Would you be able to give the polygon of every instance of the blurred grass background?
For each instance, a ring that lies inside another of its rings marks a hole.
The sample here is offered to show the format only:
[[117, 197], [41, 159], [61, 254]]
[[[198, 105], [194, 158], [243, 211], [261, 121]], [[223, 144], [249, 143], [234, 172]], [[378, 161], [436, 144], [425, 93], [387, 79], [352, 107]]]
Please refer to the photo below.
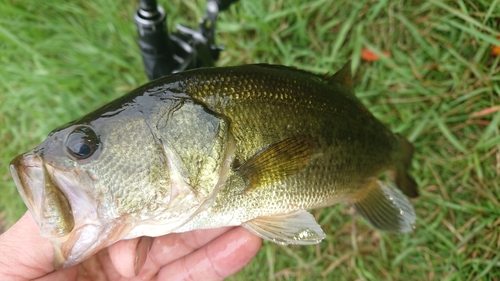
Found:
[[[412, 172], [420, 186], [421, 196], [414, 201], [418, 217], [415, 232], [404, 235], [392, 235], [376, 232], [355, 216], [349, 207], [341, 205], [314, 211], [328, 238], [317, 246], [296, 246], [282, 247], [266, 242], [257, 257], [231, 280], [500, 280], [500, 56], [492, 54], [493, 45], [500, 45], [500, 0], [432, 0], [428, 1], [322, 0], [241, 0], [219, 17], [217, 42], [227, 45], [218, 65], [234, 65], [262, 62], [290, 65], [319, 73], [334, 72], [348, 60], [352, 60], [356, 93], [374, 114], [395, 131], [407, 136], [416, 146]], [[136, 33], [132, 18], [138, 2], [104, 0], [70, 1], [54, 0], [48, 1], [2, 0], [0, 5], [0, 226], [9, 226], [21, 216], [25, 209], [8, 171], [8, 164], [13, 157], [38, 145], [53, 128], [70, 121], [124, 94], [147, 81], [135, 40]], [[160, 1], [167, 11], [170, 30], [178, 23], [194, 27], [204, 13], [206, 1]], [[379, 59], [371, 62], [361, 59], [363, 49], [379, 55]], [[382, 55], [385, 50], [390, 56]]]

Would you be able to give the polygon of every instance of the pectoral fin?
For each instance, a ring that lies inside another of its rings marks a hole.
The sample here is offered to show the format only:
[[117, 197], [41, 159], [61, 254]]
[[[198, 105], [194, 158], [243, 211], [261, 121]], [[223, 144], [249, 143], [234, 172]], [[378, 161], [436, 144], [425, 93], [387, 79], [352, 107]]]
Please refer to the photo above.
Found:
[[262, 150], [240, 166], [237, 170], [242, 174], [242, 176], [249, 180], [246, 191], [260, 186], [264, 186], [269, 183], [273, 183], [294, 175], [304, 168], [308, 163], [315, 147], [315, 139], [310, 136], [301, 135], [286, 139], [270, 146]]
[[381, 181], [377, 179], [373, 179], [367, 187], [360, 192], [351, 203], [359, 214], [369, 221], [372, 226], [383, 231], [399, 233], [404, 233], [412, 231], [416, 218], [415, 212], [412, 205], [397, 187]]
[[258, 236], [275, 243], [282, 245], [294, 244], [305, 245], [316, 244], [325, 238], [325, 234], [312, 215], [304, 210], [301, 210], [290, 213], [265, 217], [260, 217], [244, 223], [241, 225]]

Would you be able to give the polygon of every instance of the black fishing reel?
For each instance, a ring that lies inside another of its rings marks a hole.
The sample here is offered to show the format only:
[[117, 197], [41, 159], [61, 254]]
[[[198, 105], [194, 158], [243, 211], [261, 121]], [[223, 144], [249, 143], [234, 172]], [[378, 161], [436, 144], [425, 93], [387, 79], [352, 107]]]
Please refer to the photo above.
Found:
[[163, 76], [189, 69], [204, 67], [214, 66], [219, 57], [221, 51], [225, 49], [224, 46], [215, 44], [215, 29], [217, 16], [219, 12], [228, 8], [230, 4], [238, 0], [209, 0], [207, 3], [205, 16], [200, 23], [198, 29], [193, 29], [180, 25], [177, 26], [177, 32], [169, 34], [166, 22], [166, 14], [164, 9], [160, 6], [158, 6], [156, 0], [140, 0], [140, 5], [134, 16], [134, 20], [140, 37], [138, 41], [146, 73], [150, 80], [156, 79]]

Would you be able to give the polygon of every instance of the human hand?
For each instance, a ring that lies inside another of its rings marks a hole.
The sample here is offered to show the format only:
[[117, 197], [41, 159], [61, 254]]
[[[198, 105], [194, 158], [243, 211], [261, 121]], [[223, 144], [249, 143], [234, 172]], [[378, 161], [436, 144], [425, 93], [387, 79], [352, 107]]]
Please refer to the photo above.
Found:
[[262, 240], [241, 227], [191, 231], [186, 233], [171, 234], [155, 238], [146, 237], [120, 241], [96, 254], [82, 263], [66, 269], [55, 270], [53, 266], [53, 251], [50, 241], [39, 235], [39, 228], [28, 211], [16, 224], [0, 236], [0, 280], [90, 280], [94, 281], [135, 280], [221, 280], [235, 273], [245, 266], [259, 250]]

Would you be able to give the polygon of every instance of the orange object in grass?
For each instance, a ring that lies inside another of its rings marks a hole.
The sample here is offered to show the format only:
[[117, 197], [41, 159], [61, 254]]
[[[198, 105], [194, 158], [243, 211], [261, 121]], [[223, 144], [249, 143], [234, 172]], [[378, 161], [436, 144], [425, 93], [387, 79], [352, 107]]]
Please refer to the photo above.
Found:
[[[492, 47], [491, 54], [496, 56], [500, 55], [500, 46], [496, 45], [493, 45]], [[498, 38], [496, 39], [499, 39], [500, 41], [500, 35], [496, 37]]]
[[[366, 61], [370, 62], [379, 60], [379, 56], [374, 52], [366, 48], [363, 48], [361, 52], [361, 58]], [[382, 52], [386, 57], [390, 57], [391, 55], [392, 54], [388, 51], [382, 51]]]

